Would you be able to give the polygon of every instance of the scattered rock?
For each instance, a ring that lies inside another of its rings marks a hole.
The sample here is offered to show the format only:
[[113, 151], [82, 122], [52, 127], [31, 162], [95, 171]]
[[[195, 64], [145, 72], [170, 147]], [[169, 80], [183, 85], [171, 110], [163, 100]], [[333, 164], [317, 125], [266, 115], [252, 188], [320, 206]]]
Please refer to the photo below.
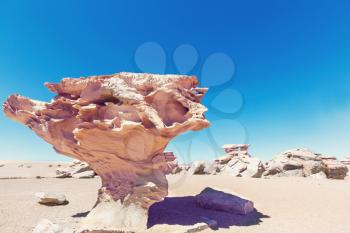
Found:
[[57, 224], [52, 223], [50, 220], [46, 219], [43, 219], [39, 221], [39, 222], [33, 230], [32, 233], [74, 233], [74, 230], [68, 228], [64, 228], [60, 226]]
[[[65, 167], [56, 169], [56, 177], [59, 178], [68, 178], [72, 177], [79, 178], [90, 178], [94, 177], [96, 175], [95, 173], [86, 162], [83, 162], [78, 160], [74, 160], [67, 166], [69, 167]], [[80, 177], [79, 173], [84, 173], [84, 174], [81, 176], [88, 176], [86, 177]], [[85, 173], [83, 172], [88, 172], [87, 171], [90, 173]], [[92, 177], [92, 173], [94, 173], [94, 174]]]
[[211, 227], [206, 223], [197, 223], [197, 224], [190, 226], [183, 226], [181, 230], [177, 230], [172, 232], [173, 233], [194, 233], [203, 231], [208, 229]]
[[35, 194], [35, 196], [39, 198], [38, 203], [45, 205], [51, 206], [54, 205], [63, 205], [68, 204], [68, 202], [64, 194], [49, 192], [40, 192]]
[[6, 165], [4, 164], [0, 164], [0, 167], [4, 167]]
[[196, 202], [202, 207], [207, 209], [211, 209], [224, 211], [232, 213], [245, 215], [254, 211], [254, 206], [253, 202], [231, 194], [220, 191], [207, 187], [199, 194], [195, 196]]
[[94, 175], [96, 175], [94, 171], [90, 170], [91, 171], [86, 171], [78, 173], [72, 175], [73, 178], [81, 178], [79, 179], [88, 178], [92, 178], [96, 176]]
[[172, 170], [171, 174], [178, 174], [183, 172], [187, 172], [189, 170], [191, 166], [186, 164], [179, 164], [179, 163], [175, 161], [174, 164], [174, 166]]
[[204, 161], [194, 161], [191, 165], [188, 171], [189, 174], [192, 175], [197, 175], [208, 174], [207, 172], [206, 174], [206, 169], [209, 165], [208, 162]]
[[[245, 144], [228, 144], [223, 146], [224, 150], [231, 154], [226, 154], [216, 159], [212, 162], [202, 161], [194, 161], [188, 170], [188, 174], [193, 175], [197, 175], [210, 174], [214, 175], [219, 174], [228, 174], [233, 176], [242, 177], [248, 177], [259, 178], [265, 170], [263, 163], [258, 158], [252, 158], [248, 152], [249, 145]], [[183, 170], [179, 164], [176, 170], [172, 173], [174, 174], [178, 173]]]

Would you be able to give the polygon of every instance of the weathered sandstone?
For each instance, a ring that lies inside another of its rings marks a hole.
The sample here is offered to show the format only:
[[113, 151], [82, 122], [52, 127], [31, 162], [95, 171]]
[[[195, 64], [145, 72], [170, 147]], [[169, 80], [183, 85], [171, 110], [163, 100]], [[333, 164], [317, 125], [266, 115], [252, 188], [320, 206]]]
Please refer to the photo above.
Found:
[[235, 156], [240, 155], [245, 155], [250, 156], [248, 152], [249, 144], [226, 144], [222, 146], [224, 150], [227, 154]]
[[326, 156], [319, 154], [313, 152], [307, 149], [295, 149], [286, 151], [276, 156], [266, 164], [266, 170], [263, 175], [266, 177], [297, 176], [302, 177], [327, 178], [332, 179], [344, 179], [348, 170], [346, 166], [337, 161], [335, 157], [331, 156]]
[[142, 74], [130, 73], [120, 73], [112, 75], [93, 76], [86, 78], [65, 78], [59, 83], [45, 83], [48, 89], [57, 94], [53, 100], [48, 103], [34, 100], [18, 95], [10, 95], [3, 106], [5, 114], [10, 118], [28, 126], [39, 136], [52, 145], [57, 152], [85, 162], [101, 177], [102, 186], [98, 194], [98, 199], [93, 209], [84, 221], [84, 228], [90, 230], [118, 230], [126, 228], [131, 229], [135, 228], [140, 229], [146, 227], [147, 211], [150, 205], [163, 199], [167, 194], [168, 185], [165, 174], [170, 173], [173, 168], [170, 162], [176, 158], [172, 155], [162, 153], [171, 139], [180, 134], [189, 130], [199, 130], [209, 125], [203, 114], [207, 110], [200, 102], [207, 89], [197, 87], [198, 81], [194, 76]]
[[249, 144], [228, 144], [223, 146], [223, 148], [227, 154], [220, 157], [215, 160], [214, 163], [218, 171], [217, 173], [226, 174], [239, 177], [247, 177], [260, 178], [262, 174], [265, 170], [264, 166], [260, 159], [251, 157], [248, 151]]
[[83, 162], [78, 160], [74, 160], [66, 167], [59, 167], [56, 171], [57, 178], [64, 178], [73, 177], [78, 178], [85, 175], [89, 174], [92, 177], [96, 176], [95, 175], [95, 173], [86, 162]]

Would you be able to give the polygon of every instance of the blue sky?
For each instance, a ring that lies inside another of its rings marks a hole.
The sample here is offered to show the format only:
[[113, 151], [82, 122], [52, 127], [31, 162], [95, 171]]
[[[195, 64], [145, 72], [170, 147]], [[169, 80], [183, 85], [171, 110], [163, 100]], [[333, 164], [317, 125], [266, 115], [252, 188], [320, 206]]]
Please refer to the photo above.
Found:
[[[137, 72], [155, 69], [166, 60], [164, 71], [168, 73], [179, 73], [173, 54], [180, 45], [189, 44], [198, 52], [198, 61], [189, 73], [197, 75], [205, 83], [218, 85], [211, 88], [204, 102], [210, 108], [207, 116], [212, 122], [212, 128], [195, 134], [184, 135], [169, 146], [184, 160], [211, 159], [222, 152], [216, 149], [221, 144], [247, 142], [251, 144], [251, 154], [266, 159], [286, 149], [307, 147], [321, 153], [342, 157], [350, 154], [350, 17], [348, 11], [350, 4], [346, 1], [294, 1], [242, 1], [216, 1], [209, 3], [202, 1], [176, 1], [169, 3], [162, 1], [0, 1], [0, 102], [14, 92], [36, 99], [47, 101], [54, 96], [42, 85], [46, 81], [57, 82], [63, 77], [76, 77], [99, 74], [108, 74], [123, 71]], [[0, 114], [0, 159], [63, 160], [64, 156], [58, 155], [44, 142], [24, 126], [11, 121]], [[158, 53], [142, 55], [151, 62], [141, 69], [135, 60], [135, 54], [145, 42], [154, 42], [164, 50], [164, 54]], [[209, 62], [210, 55], [220, 53], [233, 60], [234, 72], [227, 83], [218, 83], [230, 71], [226, 62]], [[233, 114], [222, 113], [235, 109]], [[215, 96], [223, 95], [216, 101]], [[187, 59], [185, 55], [179, 58]]]

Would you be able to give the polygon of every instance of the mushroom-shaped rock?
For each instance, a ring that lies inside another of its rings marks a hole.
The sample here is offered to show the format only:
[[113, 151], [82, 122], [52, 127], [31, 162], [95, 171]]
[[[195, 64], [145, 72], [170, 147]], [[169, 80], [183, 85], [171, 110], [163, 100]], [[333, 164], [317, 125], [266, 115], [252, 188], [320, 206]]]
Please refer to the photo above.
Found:
[[98, 199], [93, 209], [84, 221], [85, 230], [100, 230], [141, 229], [146, 227], [147, 211], [150, 205], [163, 199], [167, 194], [168, 185], [165, 174], [172, 171], [169, 163], [176, 158], [170, 154], [162, 154], [171, 139], [180, 134], [189, 130], [199, 130], [209, 126], [209, 122], [204, 117], [205, 108], [200, 102], [207, 89], [197, 87], [198, 82], [195, 76], [173, 75], [163, 75], [132, 73], [120, 73], [111, 75], [93, 76], [85, 78], [65, 78], [59, 83], [45, 83], [46, 87], [58, 95], [49, 103], [33, 100], [17, 95], [10, 95], [3, 106], [5, 114], [10, 118], [26, 125], [46, 141], [51, 144], [57, 152], [77, 159], [87, 163], [101, 177], [102, 186], [98, 194]]

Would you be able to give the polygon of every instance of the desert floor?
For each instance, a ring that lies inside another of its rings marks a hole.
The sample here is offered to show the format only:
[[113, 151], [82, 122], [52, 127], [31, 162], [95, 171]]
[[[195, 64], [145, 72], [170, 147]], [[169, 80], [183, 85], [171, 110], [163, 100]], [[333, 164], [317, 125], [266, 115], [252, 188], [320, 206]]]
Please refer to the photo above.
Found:
[[[164, 202], [156, 204], [150, 209], [149, 224], [151, 230], [161, 226], [160, 232], [170, 232], [180, 225], [191, 225], [201, 222], [204, 217], [217, 220], [220, 228], [216, 231], [208, 230], [206, 232], [293, 233], [350, 233], [350, 180], [341, 181], [337, 180], [318, 180], [310, 178], [294, 178], [250, 179], [225, 176], [196, 175], [192, 176], [180, 175], [168, 175], [169, 185], [169, 196]], [[0, 168], [0, 233], [23, 233], [30, 232], [40, 219], [46, 218], [54, 222], [76, 227], [79, 221], [92, 207], [95, 201], [100, 183], [99, 178], [85, 179], [30, 178], [38, 175], [45, 176], [53, 175], [58, 164], [54, 163], [48, 168], [49, 163], [32, 164], [20, 162], [16, 163], [11, 162]], [[208, 186], [240, 195], [253, 201], [258, 212], [247, 216], [241, 216], [220, 212], [199, 209], [195, 204], [192, 197]], [[64, 193], [69, 201], [69, 205], [59, 206], [44, 206], [37, 203], [34, 194], [40, 191], [52, 191]], [[13, 179], [13, 177], [27, 177], [27, 178]]]

